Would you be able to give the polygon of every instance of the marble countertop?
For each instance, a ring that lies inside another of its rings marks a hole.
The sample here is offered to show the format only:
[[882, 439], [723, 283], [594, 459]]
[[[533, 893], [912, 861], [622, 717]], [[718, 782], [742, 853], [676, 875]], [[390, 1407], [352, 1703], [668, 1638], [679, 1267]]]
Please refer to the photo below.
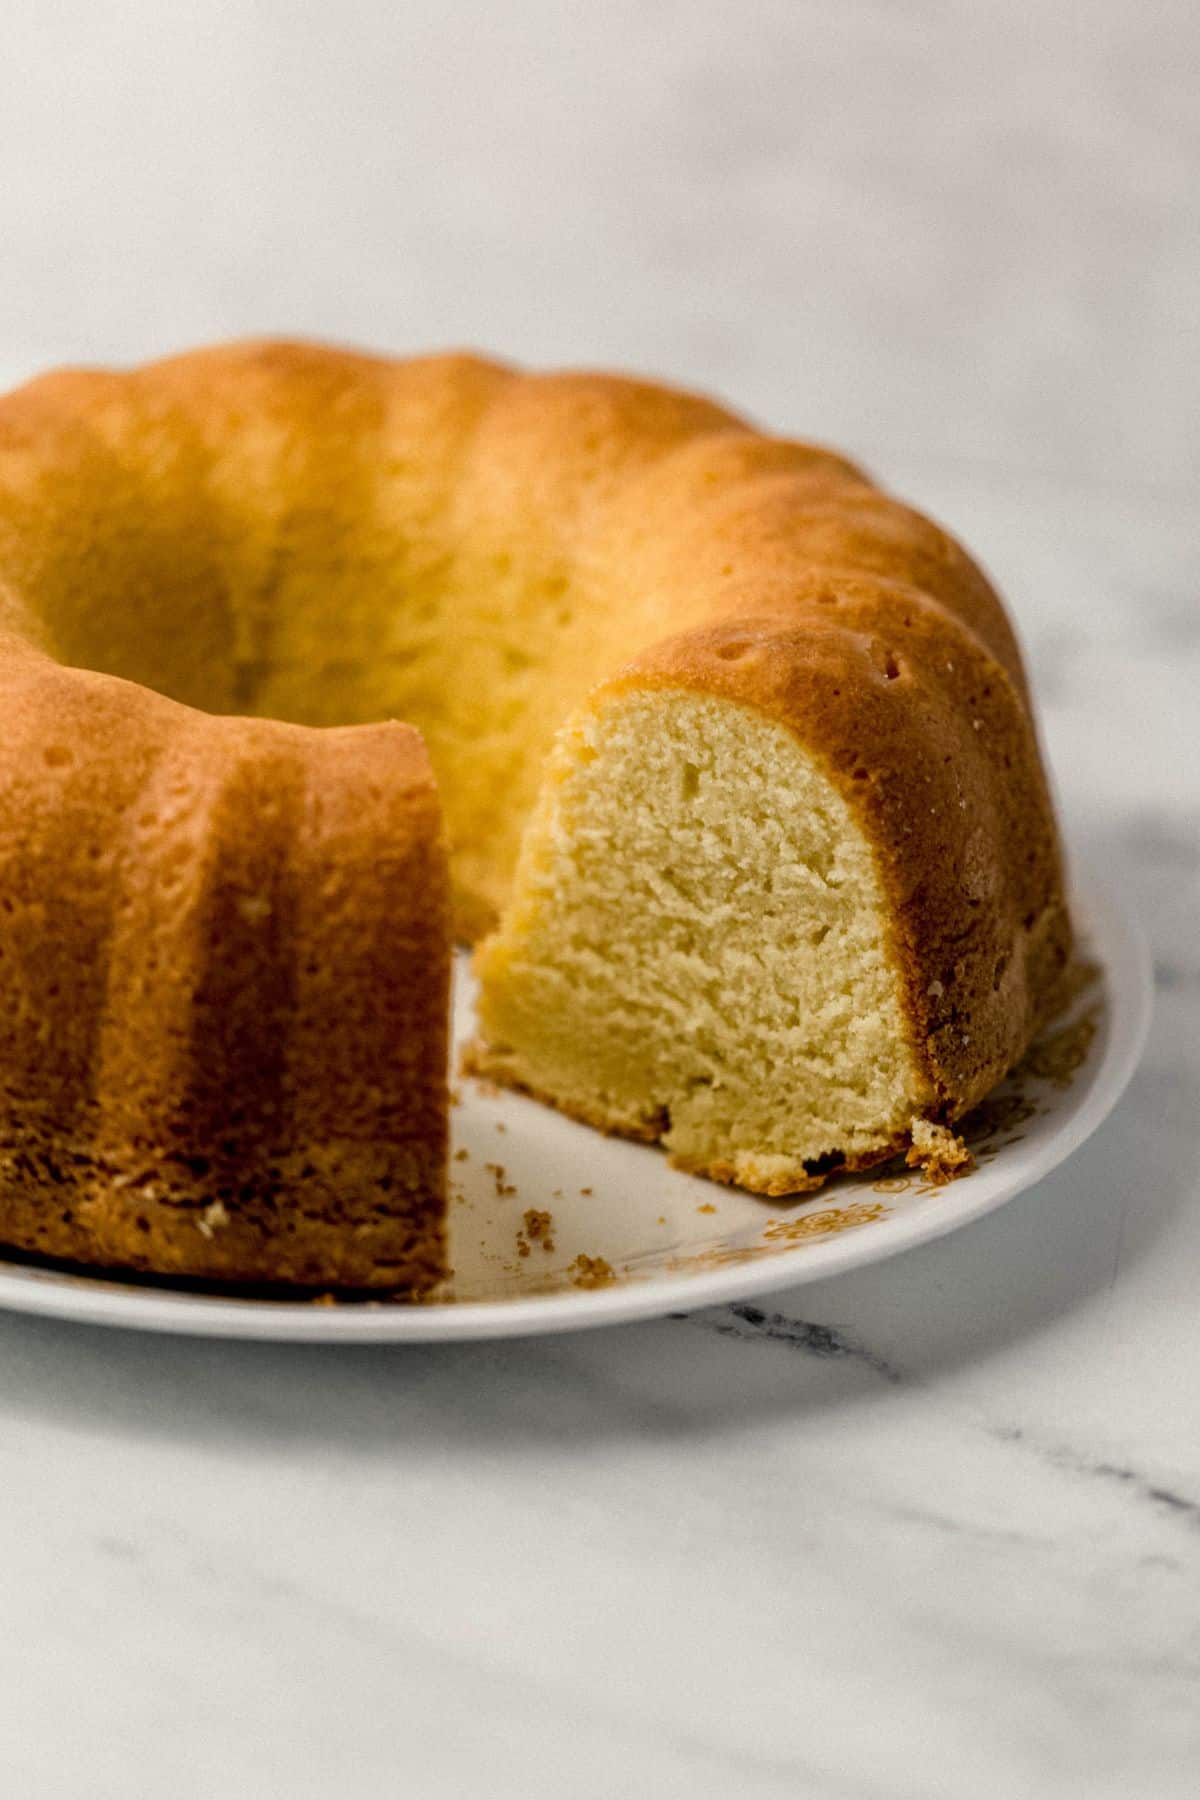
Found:
[[1187, 5], [1046, 6], [617, 4], [587, 12], [533, 0], [520, 9], [252, 4], [160, 9], [17, 6], [0, 75], [1, 374], [71, 357], [122, 357], [233, 331], [286, 327], [391, 345], [471, 341], [531, 358], [644, 367], [726, 393], [780, 429], [838, 440], [966, 538], [996, 574], [1022, 625], [1071, 842], [1134, 898], [1155, 954], [1158, 1005], [1145, 1061], [1113, 1118], [1064, 1168], [975, 1227], [874, 1269], [736, 1308], [588, 1335], [480, 1346], [341, 1351], [155, 1339], [0, 1314], [0, 1781], [11, 1800], [362, 1796], [698, 1800], [1176, 1800], [1200, 1782], [1200, 682], [1199, 15]]

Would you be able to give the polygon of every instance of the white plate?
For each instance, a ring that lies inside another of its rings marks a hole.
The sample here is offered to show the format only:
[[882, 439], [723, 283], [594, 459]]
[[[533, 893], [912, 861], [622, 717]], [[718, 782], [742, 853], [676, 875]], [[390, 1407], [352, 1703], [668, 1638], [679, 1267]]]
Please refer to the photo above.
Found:
[[[272, 1301], [170, 1289], [0, 1262], [0, 1306], [91, 1323], [223, 1337], [344, 1342], [489, 1338], [576, 1329], [694, 1308], [797, 1284], [882, 1259], [965, 1225], [1032, 1186], [1081, 1144], [1112, 1110], [1136, 1064], [1148, 1029], [1152, 987], [1148, 954], [1140, 933], [1113, 896], [1091, 880], [1076, 897], [1076, 917], [1097, 972], [1019, 1071], [990, 1098], [972, 1134], [978, 1165], [972, 1174], [939, 1188], [897, 1166], [831, 1182], [821, 1194], [796, 1202], [763, 1200], [673, 1171], [656, 1149], [603, 1137], [527, 1099], [464, 1081], [455, 1111], [451, 1253], [455, 1269], [451, 1297], [434, 1303]], [[526, 1210], [551, 1213], [553, 1250], [523, 1231]], [[455, 1023], [460, 1040], [470, 1029], [469, 981], [460, 969]], [[589, 1272], [580, 1255], [607, 1265]]]

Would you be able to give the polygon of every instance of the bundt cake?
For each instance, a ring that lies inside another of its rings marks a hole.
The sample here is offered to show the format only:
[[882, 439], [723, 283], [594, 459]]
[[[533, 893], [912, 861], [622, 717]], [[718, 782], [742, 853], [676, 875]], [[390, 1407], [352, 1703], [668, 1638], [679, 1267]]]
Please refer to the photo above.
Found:
[[643, 382], [589, 374], [529, 375], [465, 354], [396, 361], [294, 343], [254, 343], [187, 354], [127, 373], [60, 371], [0, 399], [0, 914], [0, 1244], [92, 1266], [243, 1282], [424, 1292], [443, 1272], [450, 941], [479, 941], [480, 1010], [472, 1065], [603, 1128], [662, 1141], [677, 1164], [767, 1194], [795, 1194], [910, 1145], [915, 1127], [954, 1122], [1018, 1059], [1048, 1007], [1070, 945], [1059, 850], [1018, 651], [1000, 601], [955, 541], [827, 451], [762, 435], [709, 401]]

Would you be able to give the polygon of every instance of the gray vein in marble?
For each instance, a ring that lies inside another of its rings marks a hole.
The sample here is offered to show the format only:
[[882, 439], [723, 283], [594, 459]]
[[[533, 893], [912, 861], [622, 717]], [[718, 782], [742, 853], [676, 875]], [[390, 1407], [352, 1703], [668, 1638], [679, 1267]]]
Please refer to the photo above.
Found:
[[[736, 1304], [718, 1311], [671, 1314], [673, 1320], [704, 1329], [722, 1338], [776, 1345], [820, 1361], [858, 1362], [890, 1384], [898, 1385], [906, 1379], [894, 1363], [835, 1326], [791, 1317], [749, 1304]], [[985, 1434], [999, 1442], [1020, 1445], [1048, 1466], [1073, 1474], [1093, 1477], [1127, 1489], [1132, 1495], [1182, 1522], [1187, 1528], [1200, 1532], [1200, 1501], [1129, 1466], [1091, 1457], [1070, 1445], [1043, 1442], [1023, 1427], [1008, 1424], [984, 1426]], [[963, 1520], [924, 1507], [908, 1516], [915, 1522], [957, 1533], [964, 1531]], [[981, 1533], [998, 1541], [1032, 1544], [1038, 1541], [1029, 1533], [994, 1531]], [[1114, 1287], [1119, 1275], [1124, 1232], [1118, 1231], [1109, 1288]]]
[[1168, 1516], [1172, 1515], [1190, 1529], [1200, 1532], [1200, 1501], [1155, 1481], [1134, 1467], [1102, 1459], [1092, 1459], [1069, 1445], [1042, 1441], [1024, 1428], [1013, 1425], [988, 1427], [988, 1435], [1001, 1442], [1022, 1445], [1046, 1464], [1073, 1474], [1093, 1477], [1126, 1489], [1136, 1498], [1160, 1509]]
[[888, 1383], [899, 1383], [901, 1374], [891, 1363], [838, 1328], [825, 1324], [792, 1318], [778, 1312], [768, 1312], [752, 1304], [738, 1303], [721, 1310], [670, 1314], [672, 1319], [715, 1332], [718, 1336], [775, 1344], [820, 1360], [846, 1360], [860, 1362]]

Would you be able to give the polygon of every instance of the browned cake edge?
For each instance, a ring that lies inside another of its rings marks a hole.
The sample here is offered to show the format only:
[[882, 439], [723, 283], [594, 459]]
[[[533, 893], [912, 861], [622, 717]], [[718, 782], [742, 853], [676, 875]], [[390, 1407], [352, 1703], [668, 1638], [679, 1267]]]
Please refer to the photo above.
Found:
[[7, 953], [0, 965], [0, 1241], [19, 1250], [95, 1266], [229, 1281], [425, 1290], [443, 1274], [447, 1119], [448, 881], [434, 781], [418, 734], [397, 723], [326, 730], [199, 714], [117, 679], [65, 668], [10, 645], [0, 664], [6, 731], [0, 750], [0, 897]]

